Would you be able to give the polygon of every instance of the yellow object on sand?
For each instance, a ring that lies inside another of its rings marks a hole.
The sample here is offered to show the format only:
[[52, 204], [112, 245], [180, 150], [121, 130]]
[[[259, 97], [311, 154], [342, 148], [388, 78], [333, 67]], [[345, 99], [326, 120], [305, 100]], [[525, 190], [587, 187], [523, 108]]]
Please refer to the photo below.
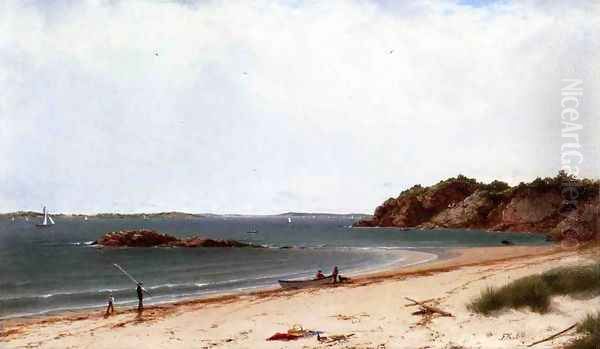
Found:
[[293, 335], [298, 335], [302, 336], [306, 334], [307, 331], [303, 329], [303, 327], [302, 326], [298, 324], [294, 324], [288, 331], [288, 334]]

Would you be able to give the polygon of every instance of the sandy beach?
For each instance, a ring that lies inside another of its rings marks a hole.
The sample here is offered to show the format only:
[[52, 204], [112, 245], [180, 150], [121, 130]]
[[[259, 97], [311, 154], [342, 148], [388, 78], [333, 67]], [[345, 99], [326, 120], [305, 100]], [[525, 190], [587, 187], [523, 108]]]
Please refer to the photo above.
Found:
[[[488, 286], [500, 286], [520, 277], [541, 272], [556, 267], [590, 263], [592, 256], [589, 252], [563, 250], [556, 246], [510, 246], [461, 249], [452, 250], [450, 258], [416, 266], [359, 276], [346, 285], [316, 289], [285, 291], [275, 289], [246, 294], [230, 295], [147, 308], [141, 316], [134, 311], [118, 309], [116, 315], [105, 318], [102, 310], [25, 319], [3, 321], [0, 348], [324, 348], [328, 347], [351, 348], [520, 348], [568, 327], [581, 319], [589, 310], [589, 306], [600, 299], [553, 297], [552, 312], [542, 315], [526, 310], [507, 310], [489, 317], [474, 314], [467, 310], [466, 304]], [[320, 331], [330, 339], [341, 338], [341, 340], [319, 342], [314, 335], [287, 342], [265, 340], [277, 332], [285, 332], [296, 325], [308, 330]], [[421, 300], [435, 299], [430, 303], [450, 313], [452, 317], [434, 317], [430, 319], [411, 314], [417, 310], [405, 297]], [[534, 348], [553, 348], [573, 338], [572, 332], [551, 341], [540, 344]]]

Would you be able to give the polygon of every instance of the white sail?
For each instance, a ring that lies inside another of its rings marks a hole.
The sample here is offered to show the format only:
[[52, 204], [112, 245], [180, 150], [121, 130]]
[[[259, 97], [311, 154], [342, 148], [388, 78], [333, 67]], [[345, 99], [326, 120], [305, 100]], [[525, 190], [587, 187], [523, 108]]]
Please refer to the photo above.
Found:
[[43, 217], [43, 220], [42, 225], [48, 225], [48, 217], [45, 205], [43, 208], [44, 219]]
[[292, 223], [292, 221], [291, 217], [288, 217], [288, 223]]
[[36, 225], [36, 226], [41, 227], [47, 227], [55, 224], [54, 220], [52, 218], [48, 213], [46, 206], [43, 206], [43, 220], [41, 223], [37, 224]]

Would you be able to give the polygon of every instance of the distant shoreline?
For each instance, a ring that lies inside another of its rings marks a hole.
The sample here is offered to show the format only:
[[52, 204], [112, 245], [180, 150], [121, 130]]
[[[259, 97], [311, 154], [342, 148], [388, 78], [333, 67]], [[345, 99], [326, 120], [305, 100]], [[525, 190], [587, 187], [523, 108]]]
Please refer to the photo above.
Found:
[[[191, 218], [231, 217], [246, 217], [250, 218], [255, 217], [309, 217], [313, 216], [318, 217], [351, 217], [355, 219], [360, 219], [370, 217], [373, 215], [358, 213], [348, 213], [346, 214], [332, 213], [289, 212], [277, 214], [223, 214], [201, 213], [191, 213], [175, 211], [167, 212], [145, 213], [97, 213], [93, 214], [75, 213], [52, 213], [52, 217], [73, 218], [82, 218], [86, 217], [91, 218], [163, 218], [168, 219]], [[14, 212], [0, 213], [0, 219], [5, 218], [11, 219], [12, 217], [17, 218], [29, 218], [42, 216], [43, 212], [33, 211], [16, 211]]]

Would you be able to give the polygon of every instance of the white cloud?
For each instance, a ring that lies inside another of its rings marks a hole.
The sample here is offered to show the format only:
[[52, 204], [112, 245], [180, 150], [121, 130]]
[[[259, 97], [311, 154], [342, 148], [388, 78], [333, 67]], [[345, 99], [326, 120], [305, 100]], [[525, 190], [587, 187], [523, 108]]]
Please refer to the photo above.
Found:
[[[0, 5], [0, 154], [6, 165], [0, 172], [0, 210], [36, 208], [43, 202], [60, 211], [155, 211], [175, 209], [192, 211], [263, 213], [291, 210], [330, 211], [370, 211], [384, 199], [416, 183], [428, 184], [459, 173], [484, 179], [527, 180], [539, 175], [552, 175], [559, 169], [560, 81], [571, 64], [586, 82], [586, 93], [592, 94], [598, 79], [598, 38], [600, 9], [590, 1], [564, 4], [536, 2], [514, 4], [502, 2], [476, 8], [445, 2], [330, 1], [326, 2], [148, 2], [24, 3], [14, 1]], [[599, 99], [586, 99], [588, 142], [598, 126], [591, 121]], [[586, 176], [598, 169], [592, 153], [586, 162]]]

